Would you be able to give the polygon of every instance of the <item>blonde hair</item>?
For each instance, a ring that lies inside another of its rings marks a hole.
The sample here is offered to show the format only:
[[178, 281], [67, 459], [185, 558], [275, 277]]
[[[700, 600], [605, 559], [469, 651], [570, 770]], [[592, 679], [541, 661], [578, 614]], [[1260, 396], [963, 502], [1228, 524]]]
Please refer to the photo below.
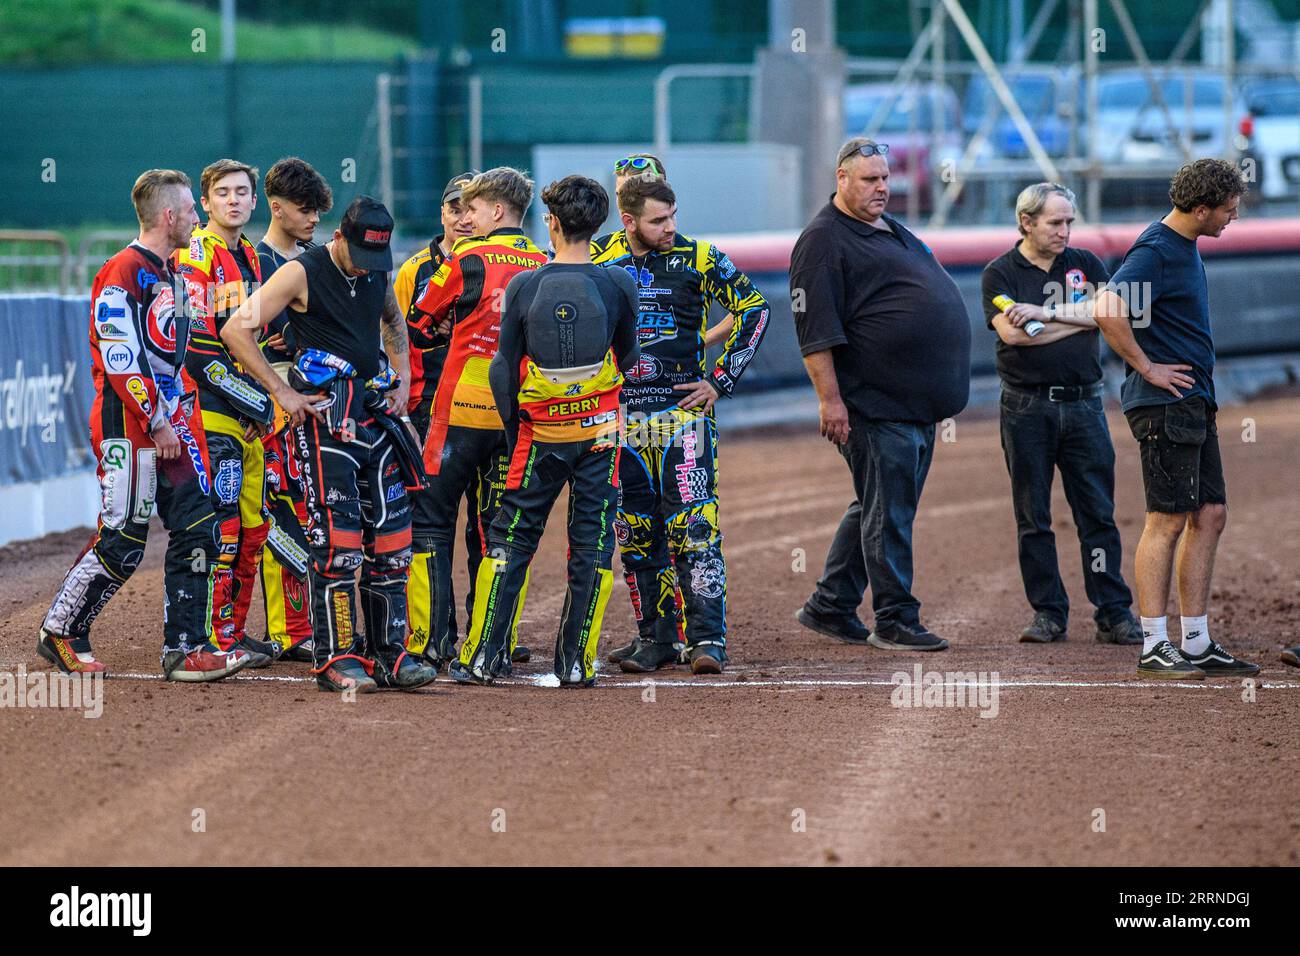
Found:
[[1022, 190], [1017, 199], [1015, 209], [1018, 230], [1023, 235], [1028, 235], [1022, 223], [1022, 216], [1027, 215], [1032, 219], [1036, 218], [1042, 211], [1048, 198], [1053, 195], [1061, 195], [1077, 208], [1075, 194], [1065, 186], [1052, 182], [1039, 182], [1031, 185]]
[[525, 214], [532, 201], [534, 184], [523, 172], [510, 167], [497, 167], [478, 174], [462, 190], [462, 202], [467, 205], [473, 198], [479, 198], [489, 202], [500, 202], [512, 209], [515, 214], [521, 217]]
[[155, 224], [163, 208], [170, 208], [171, 198], [167, 193], [175, 187], [180, 187], [188, 191], [192, 188], [191, 180], [184, 172], [172, 169], [151, 169], [140, 175], [133, 186], [131, 196], [137, 217], [142, 228], [150, 228]]

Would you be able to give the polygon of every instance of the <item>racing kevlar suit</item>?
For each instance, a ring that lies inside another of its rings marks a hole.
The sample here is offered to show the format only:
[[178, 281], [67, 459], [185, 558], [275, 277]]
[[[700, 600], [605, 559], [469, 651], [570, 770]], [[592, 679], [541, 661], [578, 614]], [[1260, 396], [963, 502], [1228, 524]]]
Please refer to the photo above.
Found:
[[491, 388], [501, 412], [511, 450], [510, 469], [501, 507], [488, 530], [488, 550], [480, 567], [471, 626], [458, 662], [476, 680], [487, 681], [500, 674], [508, 657], [508, 633], [523, 582], [555, 500], [566, 485], [570, 487], [568, 589], [555, 644], [554, 673], [564, 684], [589, 684], [595, 681], [595, 658], [604, 612], [613, 582], [611, 567], [618, 479], [621, 371], [636, 363], [636, 289], [624, 274], [607, 272], [594, 265], [552, 264], [516, 277], [507, 289], [498, 352], [490, 367]]
[[[356, 656], [368, 670], [377, 665], [393, 670], [404, 652], [407, 629], [406, 580], [411, 557], [411, 513], [407, 489], [423, 483], [419, 449], [403, 424], [384, 409], [384, 390], [396, 384], [390, 369], [382, 368], [379, 325], [387, 292], [387, 275], [370, 271], [349, 284], [330, 257], [329, 246], [317, 246], [298, 257], [308, 279], [307, 312], [287, 312], [300, 349], [289, 382], [299, 392], [328, 394], [323, 422], [312, 416], [294, 430], [294, 441], [306, 491], [315, 672], [322, 672], [340, 657]], [[357, 640], [356, 605], [358, 590], [365, 627], [365, 643]]]
[[[267, 546], [262, 549], [260, 574], [266, 623], [266, 640], [276, 644], [282, 653], [311, 639], [312, 631], [306, 579], [309, 561], [305, 536], [307, 517], [301, 467], [293, 448], [292, 429], [279, 428], [263, 438], [265, 453], [265, 497], [272, 524]], [[261, 344], [263, 355], [279, 375], [287, 380], [293, 349], [282, 351], [273, 348], [265, 341], [273, 334], [286, 335], [287, 316], [282, 313], [267, 324]], [[256, 246], [262, 279], [266, 281], [287, 259], [264, 240]], [[290, 541], [271, 546], [281, 532]], [[312, 248], [314, 243], [298, 241], [300, 251]]]
[[[626, 376], [623, 392], [628, 418], [620, 470], [618, 540], [641, 641], [675, 644], [674, 591], [679, 582], [684, 596], [687, 646], [713, 645], [726, 648], [726, 572], [718, 520], [716, 423], [713, 411], [677, 408], [681, 395], [673, 386], [707, 379], [722, 398], [729, 395], [763, 339], [770, 313], [765, 297], [723, 252], [710, 244], [677, 233], [672, 250], [633, 257], [623, 230], [593, 241], [592, 258], [600, 265], [625, 269], [638, 284], [640, 362]], [[710, 301], [732, 313], [733, 327], [716, 362], [707, 367], [704, 341]]]
[[173, 254], [178, 274], [184, 279], [192, 313], [189, 347], [185, 356], [185, 373], [196, 385], [210, 462], [213, 500], [221, 527], [220, 602], [214, 609], [213, 642], [224, 651], [243, 638], [261, 551], [271, 528], [264, 507], [265, 454], [261, 437], [244, 438], [250, 422], [266, 427], [277, 421], [275, 403], [263, 387], [236, 364], [220, 338], [220, 329], [261, 279], [258, 257], [249, 241], [241, 235], [237, 252], [228, 248], [222, 236], [201, 226], [193, 232], [189, 245]]
[[[209, 641], [218, 545], [217, 520], [211, 504], [203, 438], [193, 395], [182, 395], [178, 355], [184, 353], [187, 327], [174, 302], [177, 288], [168, 263], [135, 242], [109, 259], [96, 275], [92, 289], [90, 339], [95, 396], [89, 427], [102, 497], [96, 534], [66, 576], [43, 622], [45, 630], [68, 639], [73, 652], [90, 654], [89, 632], [98, 614], [143, 560], [151, 515], [156, 507], [169, 533], [164, 568], [164, 652], [197, 650]], [[158, 462], [151, 432], [169, 421], [182, 445], [180, 458]]]
[[[543, 266], [547, 257], [517, 228], [501, 228], [484, 237], [466, 237], [457, 242], [452, 253], [433, 273], [422, 295], [414, 304], [415, 326], [433, 328], [447, 321], [452, 325], [451, 338], [431, 408], [429, 429], [424, 437], [424, 460], [430, 484], [416, 513], [414, 531], [415, 557], [411, 577], [412, 603], [423, 615], [412, 624], [413, 646], [420, 629], [428, 629], [428, 656], [442, 661], [454, 656], [454, 634], [449, 631], [451, 616], [451, 550], [459, 503], [471, 486], [478, 485], [481, 528], [490, 524], [499, 508], [509, 464], [505, 433], [488, 379], [488, 365], [496, 353], [502, 297], [507, 283], [518, 273]], [[511, 652], [517, 643], [517, 623], [511, 639]]]
[[[439, 236], [403, 263], [394, 278], [394, 292], [398, 305], [408, 324], [410, 372], [411, 385], [408, 412], [417, 434], [422, 438], [428, 433], [434, 397], [447, 354], [450, 337], [438, 332], [429, 316], [411, 308], [425, 293], [430, 279], [446, 258], [440, 247], [443, 236]], [[465, 496], [465, 546], [470, 586], [466, 598], [466, 618], [472, 613], [475, 576], [484, 550], [479, 500], [493, 501], [493, 479], [497, 479], [496, 496], [500, 495], [499, 469], [492, 469], [470, 483]], [[431, 629], [429, 625], [433, 554], [417, 546], [408, 586], [408, 605], [411, 627], [408, 649], [415, 653], [424, 653], [428, 646]], [[415, 527], [423, 527], [431, 524], [429, 495], [416, 491], [412, 503]], [[458, 638], [453, 587], [448, 600], [448, 639], [453, 645]], [[480, 496], [479, 487], [487, 483], [487, 491]]]

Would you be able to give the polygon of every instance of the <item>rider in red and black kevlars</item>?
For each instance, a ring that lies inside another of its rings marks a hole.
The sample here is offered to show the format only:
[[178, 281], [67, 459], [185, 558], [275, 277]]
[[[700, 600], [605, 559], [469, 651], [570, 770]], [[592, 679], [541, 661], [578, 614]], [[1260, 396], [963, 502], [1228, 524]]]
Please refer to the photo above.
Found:
[[154, 169], [140, 175], [131, 193], [141, 229], [138, 239], [108, 260], [96, 275], [91, 294], [90, 340], [95, 391], [90, 428], [102, 498], [96, 534], [67, 574], [43, 622], [37, 651], [65, 672], [98, 673], [106, 669], [91, 651], [90, 630], [98, 614], [136, 569], [144, 555], [150, 518], [156, 508], [169, 532], [164, 568], [163, 671], [168, 680], [199, 682], [220, 679], [246, 666], [251, 658], [241, 651], [221, 652], [211, 646], [211, 612], [218, 555], [218, 527], [211, 501], [205, 447], [193, 394], [183, 394], [180, 367], [186, 348], [188, 324], [167, 257], [186, 243], [197, 220], [189, 178], [179, 171]]
[[278, 426], [272, 397], [233, 361], [218, 335], [229, 317], [262, 281], [257, 255], [242, 231], [256, 205], [257, 168], [227, 158], [205, 166], [200, 181], [200, 199], [210, 221], [193, 232], [187, 245], [173, 255], [177, 271], [184, 279], [192, 310], [189, 347], [185, 356], [185, 373], [196, 385], [211, 466], [213, 502], [221, 524], [221, 555], [213, 613], [213, 640], [222, 650], [237, 646], [251, 654], [253, 668], [270, 664], [276, 648], [246, 636], [245, 626], [261, 551], [271, 527], [264, 502], [264, 437]]
[[[363, 195], [351, 202], [331, 240], [282, 265], [224, 327], [221, 334], [232, 355], [275, 396], [295, 427], [294, 440], [306, 486], [315, 673], [321, 690], [368, 693], [382, 686], [411, 691], [435, 679], [437, 671], [406, 651], [406, 581], [411, 555], [411, 512], [408, 492], [426, 482], [418, 446], [403, 420], [408, 396], [407, 328], [388, 284], [393, 220], [382, 203]], [[279, 378], [256, 346], [255, 331], [286, 309], [298, 348], [288, 384]], [[365, 623], [364, 637], [356, 631], [357, 593]]]

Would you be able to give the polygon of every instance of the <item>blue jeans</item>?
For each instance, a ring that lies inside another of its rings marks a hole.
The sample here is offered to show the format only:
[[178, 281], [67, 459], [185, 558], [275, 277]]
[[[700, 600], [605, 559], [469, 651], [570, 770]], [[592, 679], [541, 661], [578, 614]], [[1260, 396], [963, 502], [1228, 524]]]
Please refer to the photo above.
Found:
[[1059, 403], [1021, 391], [1003, 391], [1000, 402], [1001, 439], [1012, 488], [1013, 507], [1017, 524], [1019, 561], [1027, 599], [1035, 611], [1046, 612], [1065, 628], [1068, 622], [1069, 601], [1059, 573], [1051, 512], [1052, 481], [1058, 468], [1078, 533], [1086, 593], [1096, 609], [1094, 617], [1099, 624], [1111, 624], [1130, 615], [1132, 596], [1120, 573], [1122, 556], [1120, 537], [1113, 518], [1115, 456], [1100, 396]]
[[851, 417], [849, 439], [840, 449], [852, 473], [855, 498], [846, 511], [832, 541], [822, 576], [806, 605], [817, 614], [841, 616], [854, 615], [870, 585], [876, 627], [897, 623], [918, 624], [920, 603], [913, 595], [912, 526], [934, 451], [935, 425], [858, 419]]

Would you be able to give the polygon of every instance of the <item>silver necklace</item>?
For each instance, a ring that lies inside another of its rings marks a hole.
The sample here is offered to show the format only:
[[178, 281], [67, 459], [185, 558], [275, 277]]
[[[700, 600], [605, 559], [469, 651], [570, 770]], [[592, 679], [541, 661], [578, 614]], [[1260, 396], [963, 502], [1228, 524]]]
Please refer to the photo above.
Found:
[[358, 277], [349, 277], [338, 265], [333, 256], [333, 245], [331, 242], [330, 258], [336, 269], [349, 285], [350, 293], [350, 297], [355, 298], [356, 293], [355, 288]]

